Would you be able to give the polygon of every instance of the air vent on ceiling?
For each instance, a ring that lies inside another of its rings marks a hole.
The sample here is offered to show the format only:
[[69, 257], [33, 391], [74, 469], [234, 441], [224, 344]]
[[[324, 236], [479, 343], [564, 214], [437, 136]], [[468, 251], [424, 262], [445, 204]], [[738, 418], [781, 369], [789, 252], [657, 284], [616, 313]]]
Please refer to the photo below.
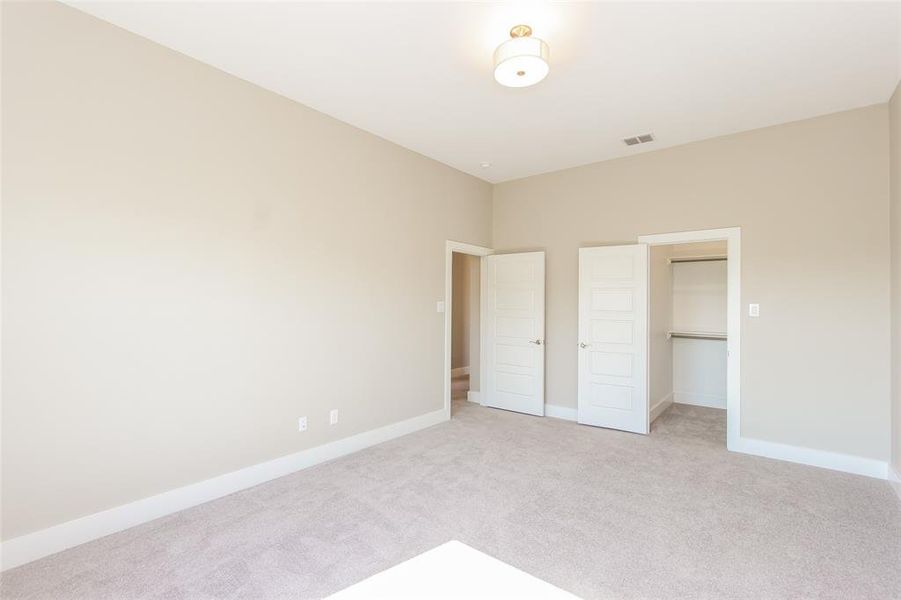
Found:
[[624, 138], [623, 140], [626, 145], [631, 146], [651, 142], [655, 140], [653, 133], [647, 133], [636, 136]]

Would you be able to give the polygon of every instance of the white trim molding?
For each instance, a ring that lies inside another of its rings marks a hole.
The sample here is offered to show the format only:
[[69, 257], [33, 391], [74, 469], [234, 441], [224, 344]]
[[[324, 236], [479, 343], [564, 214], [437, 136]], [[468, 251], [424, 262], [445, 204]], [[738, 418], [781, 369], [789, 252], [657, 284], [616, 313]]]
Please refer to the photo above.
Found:
[[577, 409], [573, 407], [569, 407], [549, 404], [545, 404], [545, 416], [575, 422], [577, 419]]
[[888, 472], [888, 476], [889, 482], [895, 491], [898, 497], [899, 501], [901, 501], [901, 474], [894, 465], [889, 464], [887, 468]]
[[740, 438], [735, 447], [729, 449], [734, 451], [759, 456], [818, 467], [886, 480], [889, 475], [889, 466], [887, 462], [874, 459], [809, 448], [750, 438]]
[[[451, 370], [452, 352], [452, 314], [453, 256], [454, 252], [482, 257], [492, 254], [493, 250], [489, 248], [461, 242], [446, 240], [445, 249], [445, 277], [444, 318], [444, 336], [445, 340], [444, 359], [444, 406], [443, 410], [447, 419], [450, 419], [452, 398], [451, 382], [452, 376]], [[484, 371], [480, 369], [480, 377]]]
[[652, 405], [650, 409], [649, 423], [653, 423], [663, 412], [673, 404], [675, 396], [674, 392], [671, 392]]
[[741, 320], [742, 310], [741, 287], [741, 227], [730, 227], [716, 229], [658, 234], [639, 236], [638, 242], [650, 245], [663, 245], [723, 240], [727, 242], [727, 399], [727, 449], [737, 452], [741, 435]]
[[481, 403], [481, 399], [479, 391], [471, 391], [473, 390], [467, 392], [467, 401], [479, 404]]
[[447, 420], [446, 412], [442, 409], [428, 413], [259, 464], [70, 521], [42, 530], [5, 541], [0, 546], [3, 571], [73, 547], [254, 486], [298, 471], [437, 424]]
[[689, 392], [673, 392], [673, 401], [676, 403], [711, 408], [722, 409], [726, 409], [727, 403], [727, 399], [718, 395]]

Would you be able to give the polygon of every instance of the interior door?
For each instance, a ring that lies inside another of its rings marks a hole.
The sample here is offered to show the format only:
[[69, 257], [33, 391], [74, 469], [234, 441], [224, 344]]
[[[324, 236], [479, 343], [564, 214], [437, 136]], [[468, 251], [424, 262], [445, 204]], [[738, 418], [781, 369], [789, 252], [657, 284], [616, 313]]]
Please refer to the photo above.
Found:
[[481, 405], [541, 416], [544, 415], [545, 252], [487, 255], [482, 272], [482, 362], [484, 389], [481, 395]]
[[648, 354], [648, 248], [646, 244], [585, 248], [579, 250], [579, 320], [578, 423], [647, 434], [649, 429], [647, 368]]

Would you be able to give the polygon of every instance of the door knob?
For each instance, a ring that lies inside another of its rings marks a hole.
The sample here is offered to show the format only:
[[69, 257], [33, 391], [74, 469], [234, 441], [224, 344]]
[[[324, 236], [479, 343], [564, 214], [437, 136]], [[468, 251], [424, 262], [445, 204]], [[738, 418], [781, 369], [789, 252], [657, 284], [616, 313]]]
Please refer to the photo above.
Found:
[[583, 349], [587, 348], [591, 345], [589, 344], [588, 344], [580, 342], [579, 346]]
[[542, 340], [541, 339], [538, 339], [534, 340], [530, 340], [529, 344], [530, 343], [540, 345], [542, 344]]

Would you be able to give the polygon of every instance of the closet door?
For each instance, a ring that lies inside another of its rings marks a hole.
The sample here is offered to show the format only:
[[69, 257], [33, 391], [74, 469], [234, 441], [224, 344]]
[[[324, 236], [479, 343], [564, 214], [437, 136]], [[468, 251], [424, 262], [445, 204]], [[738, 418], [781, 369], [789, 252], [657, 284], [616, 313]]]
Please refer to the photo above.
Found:
[[578, 423], [646, 434], [649, 429], [647, 365], [648, 359], [648, 246], [644, 244], [585, 248], [579, 250], [579, 316]]

